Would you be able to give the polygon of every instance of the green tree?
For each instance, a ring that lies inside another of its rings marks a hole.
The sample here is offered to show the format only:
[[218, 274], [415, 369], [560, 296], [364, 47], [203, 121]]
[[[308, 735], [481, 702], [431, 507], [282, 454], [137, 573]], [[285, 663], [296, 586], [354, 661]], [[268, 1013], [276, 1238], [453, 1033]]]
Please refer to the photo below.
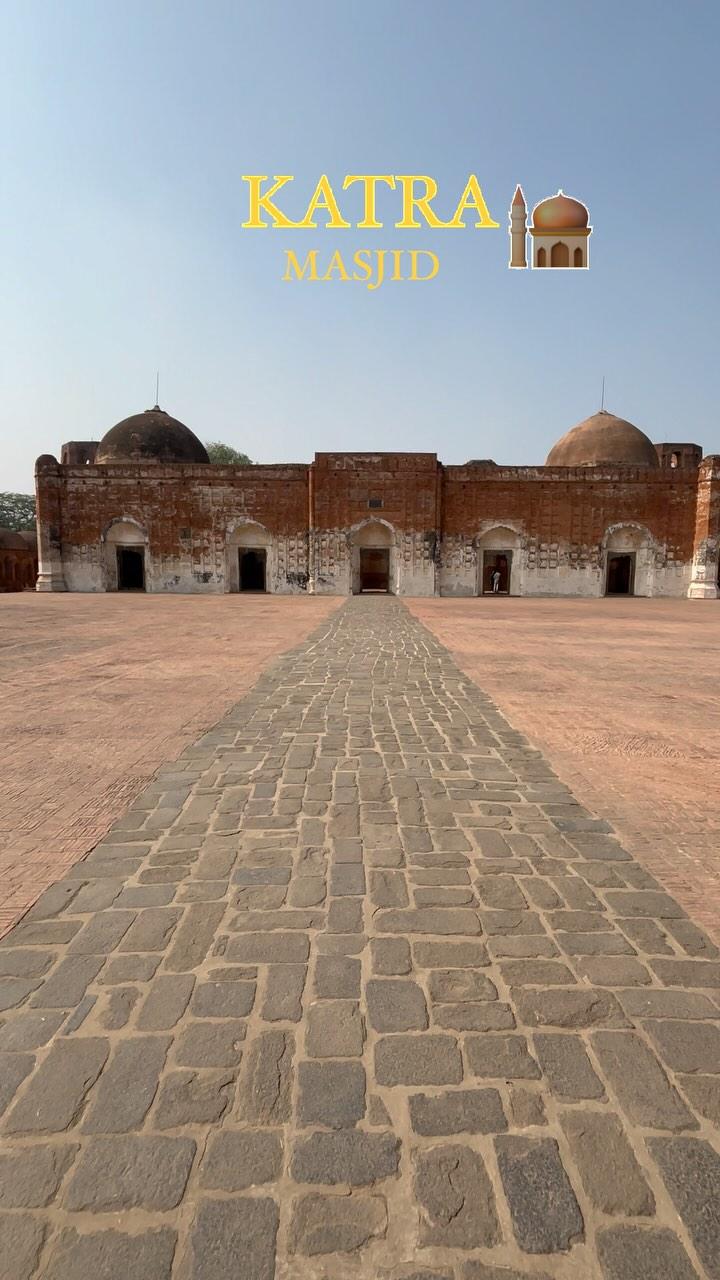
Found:
[[226, 444], [219, 441], [213, 441], [204, 443], [211, 462], [220, 465], [251, 465], [252, 461], [247, 455]]
[[6, 492], [0, 492], [0, 526], [14, 531], [31, 530], [35, 529], [35, 495], [30, 495]]

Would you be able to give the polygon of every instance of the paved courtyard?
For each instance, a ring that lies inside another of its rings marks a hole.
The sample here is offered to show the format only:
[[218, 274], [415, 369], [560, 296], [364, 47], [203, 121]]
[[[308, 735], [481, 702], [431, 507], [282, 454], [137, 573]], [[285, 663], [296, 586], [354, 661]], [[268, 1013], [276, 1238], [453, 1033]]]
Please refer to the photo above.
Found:
[[158, 767], [174, 757], [231, 706], [273, 657], [299, 640], [340, 605], [337, 599], [262, 596], [180, 597], [133, 595], [38, 595], [26, 592], [0, 598], [0, 935], [22, 915], [43, 890], [93, 847], [150, 781]]
[[495, 700], [509, 720], [548, 755], [557, 771], [582, 802], [611, 821], [630, 850], [681, 902], [692, 916], [720, 939], [720, 809], [717, 799], [720, 770], [720, 602], [658, 599], [582, 599], [482, 599], [409, 600], [408, 606], [450, 650], [457, 663]]
[[127, 1280], [559, 1280], [717, 1280], [720, 1275], [720, 959], [713, 945], [601, 820], [596, 819], [400, 601], [380, 597], [353, 599], [265, 671], [249, 693], [151, 782], [84, 861], [78, 862], [0, 943], [0, 1263], [11, 1280]]

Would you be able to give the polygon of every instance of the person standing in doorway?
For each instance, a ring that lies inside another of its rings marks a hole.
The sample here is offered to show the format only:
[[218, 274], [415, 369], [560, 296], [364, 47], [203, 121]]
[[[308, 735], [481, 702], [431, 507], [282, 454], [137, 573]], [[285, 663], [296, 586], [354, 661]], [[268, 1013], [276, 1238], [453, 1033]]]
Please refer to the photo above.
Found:
[[492, 572], [491, 577], [492, 593], [498, 593], [499, 591], [501, 579], [501, 574], [499, 568], [496, 566]]

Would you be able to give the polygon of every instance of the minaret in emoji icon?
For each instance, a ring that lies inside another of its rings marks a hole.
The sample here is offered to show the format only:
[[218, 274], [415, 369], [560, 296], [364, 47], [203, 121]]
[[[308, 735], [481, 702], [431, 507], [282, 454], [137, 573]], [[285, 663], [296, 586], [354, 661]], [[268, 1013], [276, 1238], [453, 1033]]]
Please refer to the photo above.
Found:
[[510, 228], [511, 254], [509, 264], [511, 268], [527, 268], [526, 247], [526, 221], [527, 211], [522, 188], [518, 185], [512, 201], [510, 212]]

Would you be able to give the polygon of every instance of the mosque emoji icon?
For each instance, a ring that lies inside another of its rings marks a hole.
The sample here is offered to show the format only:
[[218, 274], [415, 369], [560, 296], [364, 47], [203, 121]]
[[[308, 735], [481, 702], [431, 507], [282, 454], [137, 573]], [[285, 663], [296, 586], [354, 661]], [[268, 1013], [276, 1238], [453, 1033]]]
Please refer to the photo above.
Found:
[[518, 185], [511, 204], [509, 230], [511, 250], [509, 268], [527, 269], [527, 232], [531, 236], [532, 268], [589, 268], [589, 238], [592, 232], [589, 222], [589, 211], [583, 203], [566, 195], [561, 189], [553, 196], [542, 200], [534, 207], [529, 228], [527, 222], [527, 210], [523, 189]]

